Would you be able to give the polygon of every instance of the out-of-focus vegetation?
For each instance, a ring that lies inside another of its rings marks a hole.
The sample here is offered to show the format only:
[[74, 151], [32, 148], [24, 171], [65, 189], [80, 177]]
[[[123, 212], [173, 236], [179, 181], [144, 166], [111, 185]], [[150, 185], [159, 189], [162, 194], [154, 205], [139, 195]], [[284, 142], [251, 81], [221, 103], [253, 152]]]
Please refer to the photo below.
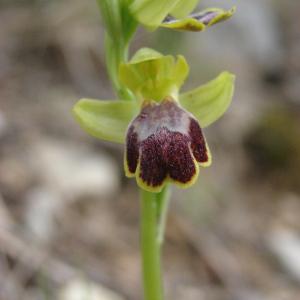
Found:
[[288, 189], [299, 191], [300, 185], [300, 178], [299, 174], [300, 166], [300, 141], [299, 137], [300, 121], [300, 116], [299, 111], [292, 111], [289, 107], [281, 106], [269, 110], [261, 116], [257, 123], [245, 137], [245, 148], [252, 164], [254, 175], [258, 174], [257, 179], [265, 181], [270, 180], [277, 188], [281, 187]]

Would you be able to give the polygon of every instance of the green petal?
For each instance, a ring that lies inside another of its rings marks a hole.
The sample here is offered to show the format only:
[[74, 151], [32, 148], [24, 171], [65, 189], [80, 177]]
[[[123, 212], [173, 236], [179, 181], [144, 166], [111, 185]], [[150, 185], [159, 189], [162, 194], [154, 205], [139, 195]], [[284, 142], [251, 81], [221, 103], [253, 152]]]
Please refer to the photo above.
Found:
[[189, 68], [186, 61], [183, 56], [178, 55], [177, 60], [171, 55], [164, 56], [153, 50], [147, 48], [139, 51], [137, 53], [129, 63], [124, 63], [120, 65], [119, 73], [120, 81], [132, 91], [139, 100], [149, 99], [157, 101], [161, 101], [168, 95], [170, 95], [177, 99], [178, 91], [188, 74]]
[[127, 128], [129, 123], [137, 114], [139, 110], [137, 103], [134, 101], [106, 101], [87, 99], [82, 99], [76, 103], [73, 109], [73, 114], [83, 129], [91, 135], [100, 139], [120, 143], [124, 143]]
[[177, 0], [135, 0], [130, 8], [132, 13], [138, 22], [148, 27], [154, 28], [158, 27], [165, 17], [175, 8], [178, 3], [183, 1]]
[[216, 8], [210, 8], [182, 19], [178, 19], [168, 18], [159, 26], [163, 27], [181, 31], [202, 31], [211, 26], [217, 23], [225, 20], [231, 17], [236, 10], [234, 6], [232, 9], [227, 11], [222, 9]]
[[202, 128], [206, 127], [221, 117], [225, 112], [229, 106], [231, 102], [233, 96], [234, 86], [234, 82], [235, 76], [228, 72], [222, 72], [218, 77], [211, 81], [206, 84], [184, 94], [180, 95], [179, 100], [181, 104], [184, 108], [192, 113], [198, 120]]

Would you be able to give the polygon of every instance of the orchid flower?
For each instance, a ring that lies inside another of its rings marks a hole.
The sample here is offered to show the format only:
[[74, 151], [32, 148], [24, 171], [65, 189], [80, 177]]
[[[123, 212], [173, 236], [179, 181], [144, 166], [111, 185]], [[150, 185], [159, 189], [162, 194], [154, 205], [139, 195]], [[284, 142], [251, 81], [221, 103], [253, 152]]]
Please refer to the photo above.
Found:
[[211, 155], [203, 133], [202, 129], [213, 123], [225, 113], [232, 99], [234, 84], [234, 75], [228, 72], [223, 72], [211, 81], [188, 92], [180, 93], [180, 89], [189, 73], [189, 67], [184, 57], [178, 54], [177, 58], [170, 55], [165, 56], [149, 48], [141, 48], [129, 62], [121, 64], [119, 70], [119, 81], [135, 95], [135, 101], [121, 100], [104, 100], [82, 99], [75, 105], [73, 112], [80, 125], [91, 135], [104, 140], [125, 144], [124, 161], [125, 174], [129, 177], [135, 177], [138, 185], [144, 190], [154, 192], [160, 192], [168, 181], [184, 188], [191, 186], [197, 179], [200, 167], [208, 167], [211, 163]]
[[215, 24], [231, 17], [235, 11], [235, 6], [229, 10], [227, 10], [216, 8], [209, 8], [199, 12], [191, 14], [199, 2], [198, 0], [134, 0], [130, 7], [131, 12], [137, 21], [150, 29], [156, 29], [158, 26], [177, 30], [202, 31]]

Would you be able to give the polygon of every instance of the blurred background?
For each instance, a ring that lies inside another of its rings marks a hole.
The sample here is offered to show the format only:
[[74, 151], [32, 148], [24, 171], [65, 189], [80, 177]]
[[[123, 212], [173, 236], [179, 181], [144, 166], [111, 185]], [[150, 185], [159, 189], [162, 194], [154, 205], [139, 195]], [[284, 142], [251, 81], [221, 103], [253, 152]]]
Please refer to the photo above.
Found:
[[[137, 300], [142, 298], [139, 246], [139, 203], [135, 181], [125, 179], [122, 167], [123, 146], [94, 139], [82, 131], [70, 115], [71, 107], [82, 97], [105, 99], [114, 99], [105, 68], [103, 41], [103, 29], [95, 1], [67, 0], [0, 0], [0, 300]], [[235, 96], [231, 107], [221, 120], [204, 130], [214, 158], [211, 168], [201, 170], [198, 183], [191, 189], [184, 191], [174, 188], [167, 228], [163, 259], [167, 300], [300, 300], [300, 8], [300, 2], [293, 0], [281, 1], [277, 0], [201, 1], [201, 7], [216, 6], [227, 8], [237, 4], [237, 12], [232, 19], [209, 29], [203, 33], [176, 33], [161, 29], [153, 34], [140, 29], [132, 46], [132, 52], [143, 46], [152, 47], [164, 53], [184, 54], [191, 65], [191, 76], [183, 89], [191, 88], [214, 78], [220, 71], [229, 70], [237, 75]]]

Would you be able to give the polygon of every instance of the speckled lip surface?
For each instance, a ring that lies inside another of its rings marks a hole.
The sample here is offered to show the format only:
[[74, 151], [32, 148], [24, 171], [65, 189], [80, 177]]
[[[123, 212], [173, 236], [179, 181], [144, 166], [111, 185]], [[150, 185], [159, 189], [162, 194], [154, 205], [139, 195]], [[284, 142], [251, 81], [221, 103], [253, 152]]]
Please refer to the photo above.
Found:
[[191, 15], [191, 17], [205, 24], [206, 25], [208, 25], [211, 21], [212, 20], [217, 16], [218, 16], [219, 13], [214, 11], [210, 11], [200, 14], [195, 14]]
[[194, 117], [183, 109], [171, 98], [167, 98], [159, 104], [152, 102], [147, 102], [143, 107], [140, 114], [133, 120], [128, 129], [126, 141], [126, 155], [125, 159], [129, 173], [134, 175], [137, 171], [139, 177], [147, 186], [154, 187], [161, 186], [167, 177], [178, 183], [185, 184], [191, 181], [197, 173], [197, 168], [196, 161], [200, 163], [206, 163], [209, 159], [208, 150], [200, 126]]
[[[219, 13], [215, 11], [209, 11], [202, 13], [198, 13], [192, 14], [188, 17], [191, 18], [192, 18], [198, 21], [204, 23], [202, 24], [208, 25], [212, 19], [214, 19]], [[163, 21], [164, 24], [169, 24], [174, 23], [179, 21], [177, 19], [172, 17], [173, 16], [167, 16]]]

